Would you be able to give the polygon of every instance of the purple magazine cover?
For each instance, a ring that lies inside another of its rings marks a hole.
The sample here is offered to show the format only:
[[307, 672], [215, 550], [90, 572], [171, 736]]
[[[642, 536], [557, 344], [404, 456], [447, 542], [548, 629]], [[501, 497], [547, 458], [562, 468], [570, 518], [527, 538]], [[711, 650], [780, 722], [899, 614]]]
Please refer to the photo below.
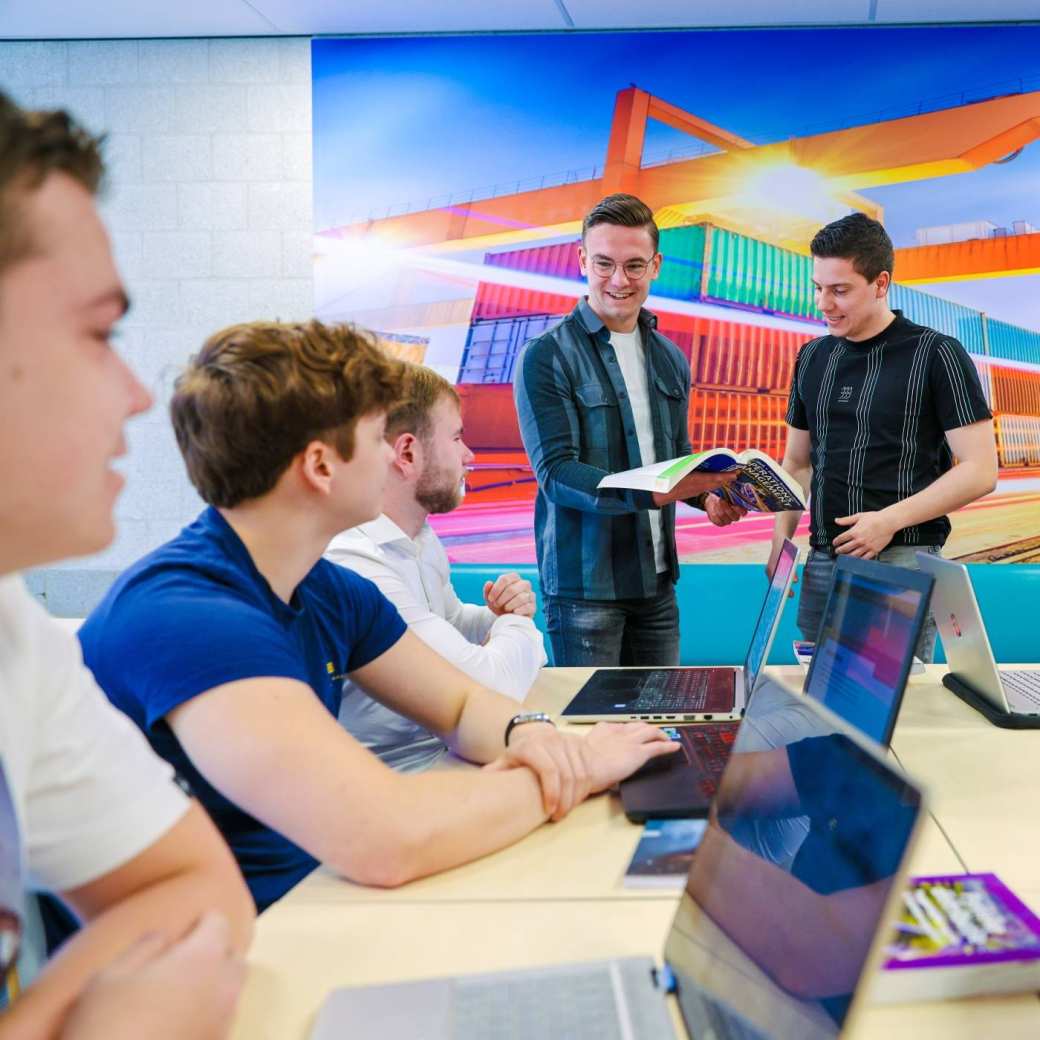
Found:
[[738, 468], [740, 472], [736, 480], [726, 487], [714, 490], [712, 494], [752, 511], [765, 512], [775, 512], [805, 509], [805, 502], [795, 495], [769, 464], [759, 458], [754, 458], [744, 464], [738, 464], [732, 455], [717, 455], [703, 461], [694, 468], [701, 472], [728, 472]]
[[935, 967], [958, 967], [1040, 959], [1040, 919], [993, 874], [984, 874], [921, 876], [912, 878], [904, 895], [894, 937], [885, 947], [887, 970]]

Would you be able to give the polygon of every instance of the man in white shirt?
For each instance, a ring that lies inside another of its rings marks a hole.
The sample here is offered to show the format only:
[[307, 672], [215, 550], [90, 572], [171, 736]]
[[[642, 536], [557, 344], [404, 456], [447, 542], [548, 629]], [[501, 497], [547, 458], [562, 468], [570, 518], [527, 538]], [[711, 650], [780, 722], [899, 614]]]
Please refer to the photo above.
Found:
[[25, 113], [0, 94], [0, 652], [0, 963], [0, 972], [13, 963], [28, 890], [54, 890], [85, 923], [28, 987], [0, 1012], [0, 1036], [116, 1040], [132, 1037], [204, 1039], [224, 1035], [242, 978], [241, 954], [251, 935], [253, 905], [228, 850], [205, 813], [177, 787], [171, 769], [153, 754], [128, 719], [111, 707], [84, 666], [75, 636], [53, 622], [27, 592], [18, 572], [59, 558], [97, 552], [113, 537], [112, 508], [123, 480], [109, 465], [124, 450], [123, 422], [150, 405], [150, 397], [111, 348], [110, 337], [128, 303], [92, 198], [103, 171], [97, 144], [62, 112]]
[[[514, 573], [506, 573], [484, 587], [485, 604], [462, 604], [451, 583], [449, 562], [441, 542], [427, 522], [428, 515], [452, 512], [462, 499], [466, 469], [474, 457], [464, 442], [460, 402], [454, 386], [427, 366], [407, 365], [402, 382], [400, 403], [387, 414], [386, 438], [394, 453], [380, 518], [338, 534], [326, 549], [325, 557], [375, 582], [417, 636], [463, 672], [504, 695], [522, 702], [546, 659], [542, 637], [532, 621], [536, 602], [529, 582]], [[421, 726], [387, 708], [346, 679], [339, 720], [354, 737], [396, 770], [412, 771], [428, 767], [448, 750], [442, 740]]]

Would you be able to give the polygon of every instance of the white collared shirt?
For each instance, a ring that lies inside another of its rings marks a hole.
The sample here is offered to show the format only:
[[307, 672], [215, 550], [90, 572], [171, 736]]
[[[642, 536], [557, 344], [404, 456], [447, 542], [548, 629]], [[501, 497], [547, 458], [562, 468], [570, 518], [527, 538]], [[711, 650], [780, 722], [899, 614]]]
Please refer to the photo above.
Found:
[[[480, 683], [518, 701], [523, 700], [546, 660], [542, 635], [529, 618], [511, 614], [496, 616], [486, 605], [462, 604], [451, 585], [448, 557], [434, 531], [425, 523], [414, 541], [384, 515], [373, 521], [344, 532], [334, 538], [326, 550], [325, 557], [373, 581], [398, 610], [410, 629], [443, 657]], [[344, 683], [339, 721], [357, 739], [394, 768], [409, 770], [427, 767], [446, 751], [444, 743], [425, 729], [374, 700], [348, 679]]]

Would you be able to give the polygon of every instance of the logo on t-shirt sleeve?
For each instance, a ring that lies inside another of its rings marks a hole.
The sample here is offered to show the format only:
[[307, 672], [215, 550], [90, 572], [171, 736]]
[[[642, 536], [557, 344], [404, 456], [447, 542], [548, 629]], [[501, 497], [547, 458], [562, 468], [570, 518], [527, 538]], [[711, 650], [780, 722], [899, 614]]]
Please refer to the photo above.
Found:
[[326, 666], [326, 671], [332, 681], [342, 681], [347, 678], [347, 672], [345, 668], [337, 674], [333, 661], [327, 661]]

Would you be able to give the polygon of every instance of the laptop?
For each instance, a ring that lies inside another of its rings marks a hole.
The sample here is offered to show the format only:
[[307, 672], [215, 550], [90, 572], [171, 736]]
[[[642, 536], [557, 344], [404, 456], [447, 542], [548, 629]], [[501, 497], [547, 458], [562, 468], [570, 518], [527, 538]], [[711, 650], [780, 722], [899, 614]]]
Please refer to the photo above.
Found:
[[831, 589], [823, 613], [810, 668], [805, 680], [804, 691], [852, 726], [886, 748], [889, 744], [914, 658], [914, 652], [928, 612], [934, 581], [931, 575], [917, 570], [846, 556], [837, 558]]
[[[815, 703], [767, 679], [750, 704], [719, 788], [717, 805], [693, 862], [666, 942], [662, 966], [649, 957], [630, 957], [486, 974], [336, 990], [325, 1000], [310, 1040], [413, 1040], [475, 1040], [553, 1036], [593, 1040], [662, 1040], [669, 1037], [727, 1040], [828, 1040], [850, 1029], [879, 960], [881, 942], [888, 939], [924, 808], [921, 790], [883, 759], [879, 748]], [[775, 853], [769, 831], [793, 818], [805, 823], [798, 846]], [[679, 1029], [674, 1027], [666, 995], [676, 995]], [[763, 746], [762, 737], [782, 733]]]
[[[822, 616], [816, 651], [805, 684], [805, 692], [875, 741], [886, 747], [890, 742], [919, 635], [927, 613], [932, 577], [909, 569], [844, 556], [837, 559], [832, 586]], [[635, 823], [652, 818], [705, 817], [740, 723], [710, 723], [676, 728], [672, 731], [681, 748], [674, 755], [657, 757], [619, 785], [625, 815]]]
[[696, 722], [718, 719], [739, 719], [771, 648], [794, 573], [798, 550], [791, 541], [784, 541], [755, 626], [743, 668], [731, 666], [597, 669], [560, 714], [564, 719], [577, 723], [605, 721]]
[[933, 611], [946, 655], [949, 670], [942, 680], [944, 685], [995, 725], [1005, 728], [1040, 728], [1040, 670], [997, 668], [967, 567], [920, 551], [917, 556], [920, 567], [935, 577], [935, 587]]

